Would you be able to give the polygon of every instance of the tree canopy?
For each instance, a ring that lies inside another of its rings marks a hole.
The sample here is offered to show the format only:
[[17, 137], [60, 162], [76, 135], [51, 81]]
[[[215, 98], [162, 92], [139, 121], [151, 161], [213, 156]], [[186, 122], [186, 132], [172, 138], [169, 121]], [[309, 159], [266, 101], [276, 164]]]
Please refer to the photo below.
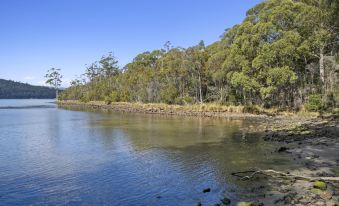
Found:
[[0, 99], [32, 99], [30, 98], [38, 99], [52, 99], [56, 97], [55, 94], [55, 90], [51, 88], [47, 87], [39, 86], [35, 86], [23, 83], [11, 81], [12, 80], [6, 80], [0, 79]]
[[60, 99], [78, 99], [83, 101], [102, 100], [109, 102], [121, 101], [130, 102], [162, 102], [172, 104], [188, 104], [193, 103], [216, 102], [221, 104], [250, 105], [255, 104], [267, 107], [286, 107], [298, 109], [309, 100], [312, 95], [320, 95], [323, 101], [333, 106], [338, 99], [338, 62], [339, 36], [338, 32], [339, 6], [338, 1], [328, 0], [267, 0], [248, 10], [246, 17], [242, 23], [225, 30], [219, 41], [206, 46], [203, 41], [189, 48], [173, 47], [168, 41], [162, 49], [141, 53], [123, 68], [118, 68], [118, 63], [112, 52], [86, 68], [85, 79], [74, 81], [71, 87], [62, 93]]

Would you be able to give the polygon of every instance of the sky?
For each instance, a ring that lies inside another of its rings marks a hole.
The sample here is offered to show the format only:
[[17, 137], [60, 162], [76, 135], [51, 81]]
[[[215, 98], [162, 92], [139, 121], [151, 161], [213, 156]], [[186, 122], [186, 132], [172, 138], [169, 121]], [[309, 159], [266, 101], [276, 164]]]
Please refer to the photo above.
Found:
[[206, 45], [218, 40], [225, 29], [242, 22], [245, 17], [247, 10], [263, 0], [260, 0], [136, 0], [0, 0], [0, 78], [38, 85], [44, 85], [44, 76], [47, 70], [52, 67], [60, 68], [64, 77], [63, 87], [68, 86], [70, 80], [83, 73], [86, 65], [98, 60], [104, 55], [112, 51], [118, 59], [122, 67], [132, 60], [137, 54], [147, 51], [162, 48], [166, 41], [171, 41], [173, 46], [189, 47], [198, 44], [200, 40], [204, 40]]

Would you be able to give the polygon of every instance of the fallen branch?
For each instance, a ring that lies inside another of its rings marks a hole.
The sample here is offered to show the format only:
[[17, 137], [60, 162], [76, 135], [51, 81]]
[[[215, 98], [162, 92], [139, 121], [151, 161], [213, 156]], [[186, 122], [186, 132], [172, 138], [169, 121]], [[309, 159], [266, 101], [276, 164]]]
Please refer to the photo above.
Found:
[[[339, 177], [314, 177], [304, 176], [287, 173], [282, 172], [273, 170], [259, 170], [255, 171], [251, 170], [252, 171], [248, 171], [238, 172], [232, 173], [232, 175], [240, 178], [240, 180], [249, 180], [260, 174], [268, 176], [275, 177], [279, 176], [281, 177], [290, 178], [298, 180], [302, 180], [313, 181], [319, 180], [331, 182], [339, 182]], [[242, 174], [249, 174], [243, 176]]]

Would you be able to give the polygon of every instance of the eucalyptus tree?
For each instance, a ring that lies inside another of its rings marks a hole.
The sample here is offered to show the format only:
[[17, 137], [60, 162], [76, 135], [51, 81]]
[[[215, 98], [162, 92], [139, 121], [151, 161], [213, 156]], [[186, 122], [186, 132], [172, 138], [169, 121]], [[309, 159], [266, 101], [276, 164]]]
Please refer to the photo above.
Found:
[[63, 75], [60, 74], [61, 70], [61, 69], [56, 68], [52, 68], [48, 70], [46, 75], [45, 76], [46, 80], [46, 84], [50, 85], [51, 86], [55, 89], [56, 93], [56, 99], [58, 99], [58, 97], [59, 87], [61, 86]]
[[100, 66], [100, 71], [99, 73], [105, 77], [111, 77], [115, 75], [119, 74], [119, 70], [118, 61], [116, 57], [114, 56], [112, 52], [109, 52], [107, 56], [103, 56], [100, 60], [99, 62]]
[[162, 49], [139, 54], [120, 71], [115, 57], [110, 53], [86, 68], [86, 75], [90, 81], [82, 85], [83, 100], [98, 100], [107, 99], [117, 101], [163, 102], [173, 104], [182, 104], [186, 102], [215, 102], [248, 105], [255, 104], [270, 107], [290, 107], [299, 108], [301, 104], [307, 102], [311, 95], [324, 95], [339, 93], [338, 78], [338, 65], [339, 37], [338, 32], [339, 2], [335, 0], [267, 0], [249, 9], [243, 22], [225, 31], [220, 40], [206, 47], [203, 41], [197, 45], [187, 48], [173, 47], [168, 41]]

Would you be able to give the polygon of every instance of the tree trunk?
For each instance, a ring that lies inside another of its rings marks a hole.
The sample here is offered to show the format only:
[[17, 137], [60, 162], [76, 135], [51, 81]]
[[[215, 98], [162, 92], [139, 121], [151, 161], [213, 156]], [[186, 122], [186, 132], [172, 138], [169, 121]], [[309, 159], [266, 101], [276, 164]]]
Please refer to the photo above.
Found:
[[221, 85], [220, 90], [220, 103], [223, 103], [223, 97], [224, 99], [223, 94], [223, 88]]
[[200, 103], [202, 104], [203, 103], [202, 94], [202, 89], [201, 76], [199, 72], [199, 89]]
[[323, 53], [324, 51], [323, 50], [325, 49], [321, 48], [320, 49], [319, 67], [320, 77], [321, 83], [322, 93], [325, 94], [325, 76], [324, 61], [324, 53]]

